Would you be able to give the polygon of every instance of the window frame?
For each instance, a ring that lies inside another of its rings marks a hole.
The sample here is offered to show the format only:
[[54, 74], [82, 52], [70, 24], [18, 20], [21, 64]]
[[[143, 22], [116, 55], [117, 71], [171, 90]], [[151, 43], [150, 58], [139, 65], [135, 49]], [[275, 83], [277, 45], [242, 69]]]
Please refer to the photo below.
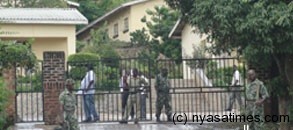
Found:
[[124, 19], [124, 28], [123, 33], [125, 33], [129, 31], [129, 18], [127, 17], [125, 18]]
[[117, 38], [119, 35], [119, 27], [118, 23], [115, 23], [113, 29], [113, 38]]

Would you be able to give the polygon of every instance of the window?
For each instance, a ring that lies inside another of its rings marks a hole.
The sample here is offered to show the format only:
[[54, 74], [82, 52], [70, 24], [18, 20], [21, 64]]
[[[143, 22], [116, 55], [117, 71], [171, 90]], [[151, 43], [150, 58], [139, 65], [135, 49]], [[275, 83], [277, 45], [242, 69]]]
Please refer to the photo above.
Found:
[[117, 38], [119, 33], [117, 32], [119, 32], [118, 27], [118, 23], [114, 24], [114, 31], [113, 29], [114, 33], [113, 38]]
[[103, 40], [107, 40], [109, 37], [109, 33], [108, 29], [105, 29], [105, 34], [103, 36]]
[[129, 21], [128, 17], [124, 19], [124, 28], [123, 33], [125, 33], [129, 31]]

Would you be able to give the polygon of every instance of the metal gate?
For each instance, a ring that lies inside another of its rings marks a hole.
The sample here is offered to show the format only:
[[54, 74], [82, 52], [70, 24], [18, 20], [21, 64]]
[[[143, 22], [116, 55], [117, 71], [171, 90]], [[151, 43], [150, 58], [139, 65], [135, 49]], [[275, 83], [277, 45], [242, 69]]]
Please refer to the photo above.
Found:
[[[197, 120], [196, 118], [201, 115], [214, 115], [228, 115], [231, 113], [236, 115], [241, 113], [241, 108], [245, 108], [245, 96], [244, 91], [245, 81], [245, 64], [240, 62], [238, 58], [212, 58], [210, 59], [193, 59], [171, 60], [161, 60], [157, 62], [157, 68], [167, 68], [169, 71], [169, 79], [171, 83], [171, 88], [170, 92], [171, 96], [172, 112], [178, 115], [182, 115], [190, 120]], [[237, 69], [240, 73], [240, 77], [241, 81], [240, 86], [236, 87], [228, 87], [231, 85], [233, 74], [233, 66], [236, 65]], [[236, 99], [230, 101], [234, 102], [231, 111], [225, 111], [228, 107], [230, 95], [233, 93], [241, 94], [242, 106], [237, 103]], [[166, 115], [164, 118], [166, 119]]]
[[[181, 114], [186, 114], [190, 121], [194, 116], [192, 115], [220, 115], [229, 114], [226, 110], [229, 100], [229, 95], [236, 92], [242, 95], [243, 106], [245, 101], [244, 89], [245, 69], [244, 63], [242, 63], [236, 58], [223, 58], [201, 59], [160, 60], [152, 61], [148, 59], [130, 58], [128, 59], [104, 59], [96, 61], [70, 62], [67, 63], [68, 77], [73, 78], [76, 82], [76, 91], [79, 90], [81, 80], [87, 72], [86, 66], [89, 64], [94, 65], [94, 69], [97, 76], [97, 80], [95, 98], [95, 107], [100, 116], [100, 122], [115, 122], [122, 119], [122, 93], [119, 89], [119, 81], [121, 78], [123, 72], [131, 71], [131, 69], [136, 68], [140, 71], [140, 73], [148, 79], [150, 83], [146, 86], [146, 99], [142, 96], [140, 98], [142, 102], [141, 107], [143, 108], [142, 113], [143, 120], [149, 121], [153, 119], [155, 116], [156, 92], [154, 88], [155, 77], [159, 72], [161, 68], [167, 68], [169, 72], [168, 76], [171, 83], [170, 95], [171, 94], [172, 113]], [[238, 70], [241, 74], [242, 83], [240, 87], [236, 88], [228, 89], [231, 84], [233, 73], [233, 65], [237, 66]], [[76, 114], [80, 122], [85, 119], [83, 108], [83, 100], [82, 95], [77, 95], [78, 105]], [[240, 110], [241, 106], [236, 103], [234, 103], [232, 111], [235, 114], [240, 114]], [[166, 120], [166, 116], [163, 109], [161, 117], [161, 120]]]
[[43, 118], [44, 113], [43, 108], [44, 108], [43, 99], [44, 99], [43, 94], [43, 76], [42, 67], [42, 63], [40, 60], [34, 68], [30, 69], [29, 69], [25, 67], [15, 67], [16, 78], [15, 83], [16, 88], [15, 89], [15, 97], [16, 105], [15, 103], [16, 117], [16, 121], [17, 123], [24, 122], [43, 122], [44, 116]]
[[[76, 83], [75, 85], [76, 91], [80, 91], [81, 82], [87, 71], [87, 65], [93, 65], [96, 76], [95, 92], [94, 96], [95, 102], [95, 108], [100, 118], [100, 122], [116, 122], [122, 120], [122, 94], [123, 94], [120, 90], [119, 86], [119, 82], [123, 74], [129, 72], [130, 74], [132, 69], [136, 68], [139, 70], [140, 76], [144, 76], [149, 79], [150, 75], [150, 59], [126, 58], [128, 59], [104, 59], [92, 61], [72, 62], [67, 62], [67, 77], [74, 79]], [[153, 120], [151, 115], [152, 111], [152, 102], [150, 88], [151, 80], [148, 80], [149, 82], [149, 84], [144, 86], [145, 90], [141, 95], [140, 99], [142, 103], [141, 111], [142, 111], [141, 115], [142, 119], [140, 120]], [[85, 120], [83, 96], [82, 94], [78, 94], [77, 97], [78, 104], [76, 114], [79, 121]], [[138, 109], [135, 106], [134, 109]]]

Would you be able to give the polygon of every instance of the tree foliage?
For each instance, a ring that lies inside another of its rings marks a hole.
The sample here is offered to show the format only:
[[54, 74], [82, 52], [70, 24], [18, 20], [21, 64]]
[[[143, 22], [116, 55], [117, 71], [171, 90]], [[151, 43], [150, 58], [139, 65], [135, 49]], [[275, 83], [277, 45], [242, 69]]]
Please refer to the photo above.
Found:
[[179, 40], [169, 39], [168, 35], [172, 29], [178, 19], [178, 13], [175, 11], [173, 11], [168, 8], [163, 6], [161, 7], [156, 6], [153, 10], [148, 10], [145, 12], [149, 15], [149, 19], [145, 16], [140, 20], [145, 23], [148, 29], [148, 31], [144, 28], [131, 33], [131, 42], [133, 45], [142, 46], [146, 48], [140, 55], [146, 57], [144, 56], [154, 59], [159, 55], [159, 53], [163, 54], [169, 58], [176, 59], [180, 59], [181, 57], [181, 45]]
[[88, 43], [84, 42], [82, 43], [85, 45], [81, 50], [80, 48], [81, 52], [84, 52], [97, 54], [102, 58], [120, 58], [119, 54], [116, 52], [115, 47], [114, 45], [113, 47], [113, 43], [119, 44], [121, 42], [117, 41], [114, 41], [110, 39], [106, 31], [107, 24], [105, 23], [103, 26], [96, 30], [91, 30], [90, 35], [91, 38], [89, 42]]
[[[237, 48], [239, 52], [249, 52], [250, 57], [246, 58], [249, 60], [254, 60], [253, 55], [262, 54], [274, 56], [276, 61], [280, 63], [279, 69], [284, 69], [284, 62], [279, 62], [293, 53], [293, 38], [293, 31], [292, 27], [293, 23], [293, 2], [285, 0], [273, 1], [264, 1], [242, 0], [238, 1], [224, 0], [218, 1], [208, 0], [204, 1], [200, 0], [191, 0], [188, 2], [180, 2], [177, 0], [166, 0], [169, 5], [174, 8], [180, 10], [184, 18], [192, 25], [197, 27], [201, 33], [208, 34], [208, 40], [214, 43], [211, 51], [218, 54], [222, 52], [228, 52], [235, 48]], [[281, 74], [283, 71], [279, 70]]]
[[15, 65], [20, 66], [24, 66], [30, 68], [34, 67], [35, 63], [37, 62], [36, 57], [29, 48], [30, 44], [29, 42], [28, 45], [18, 44], [15, 43], [11, 41], [0, 41], [0, 57], [1, 57], [0, 61], [0, 65], [2, 68], [6, 68], [11, 67]]
[[80, 5], [80, 7], [78, 8], [81, 13], [84, 14], [87, 19], [91, 22], [97, 18], [102, 16], [103, 15], [107, 12], [124, 3], [132, 0], [72, 0], [78, 2]]
[[0, 5], [4, 6], [5, 7], [18, 7], [35, 8], [59, 8], [66, 7], [66, 1], [64, 0], [1, 0]]
[[293, 68], [292, 70], [293, 59], [293, 1], [289, 0], [221, 0], [217, 1], [213, 0], [190, 0], [186, 1], [176, 0], [165, 0], [171, 7], [180, 11], [184, 19], [189, 22], [192, 26], [196, 26], [200, 32], [208, 35], [208, 41], [214, 43], [210, 51], [217, 54], [224, 52], [229, 52], [236, 48], [241, 53], [245, 52], [247, 61], [262, 64], [270, 64], [267, 62], [274, 62], [278, 65], [279, 78], [274, 78], [284, 83], [273, 87], [280, 90], [278, 94], [280, 98], [280, 114], [287, 114], [287, 107], [286, 103], [289, 95], [292, 95], [293, 79]]
[[8, 126], [8, 122], [6, 116], [7, 118], [7, 112], [6, 114], [5, 110], [9, 102], [8, 101], [7, 96], [8, 98], [11, 94], [11, 93], [6, 87], [3, 79], [0, 76], [0, 129], [8, 129], [5, 127], [8, 127], [7, 124]]

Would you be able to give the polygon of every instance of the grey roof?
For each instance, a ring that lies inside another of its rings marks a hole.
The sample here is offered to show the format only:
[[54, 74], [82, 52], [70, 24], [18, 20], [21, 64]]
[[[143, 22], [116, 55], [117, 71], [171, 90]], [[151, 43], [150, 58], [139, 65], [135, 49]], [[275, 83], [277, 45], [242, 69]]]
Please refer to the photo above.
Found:
[[169, 38], [180, 39], [181, 37], [181, 33], [183, 29], [185, 24], [186, 24], [185, 21], [180, 18], [181, 19], [178, 19], [176, 23], [172, 29], [168, 36]]
[[71, 6], [79, 7], [81, 5], [78, 3], [73, 1], [67, 0], [65, 0], [68, 5], [73, 5]]
[[138, 4], [149, 1], [150, 0], [133, 0], [135, 1], [131, 1], [123, 4], [107, 13], [95, 20], [88, 25], [81, 29], [75, 34], [78, 35], [89, 29], [96, 24], [102, 21], [113, 14], [116, 14], [114, 13], [119, 12], [127, 7], [128, 7]]
[[31, 23], [38, 24], [87, 24], [88, 20], [77, 10], [73, 8], [0, 8], [0, 23], [8, 23], [29, 24], [33, 24]]

